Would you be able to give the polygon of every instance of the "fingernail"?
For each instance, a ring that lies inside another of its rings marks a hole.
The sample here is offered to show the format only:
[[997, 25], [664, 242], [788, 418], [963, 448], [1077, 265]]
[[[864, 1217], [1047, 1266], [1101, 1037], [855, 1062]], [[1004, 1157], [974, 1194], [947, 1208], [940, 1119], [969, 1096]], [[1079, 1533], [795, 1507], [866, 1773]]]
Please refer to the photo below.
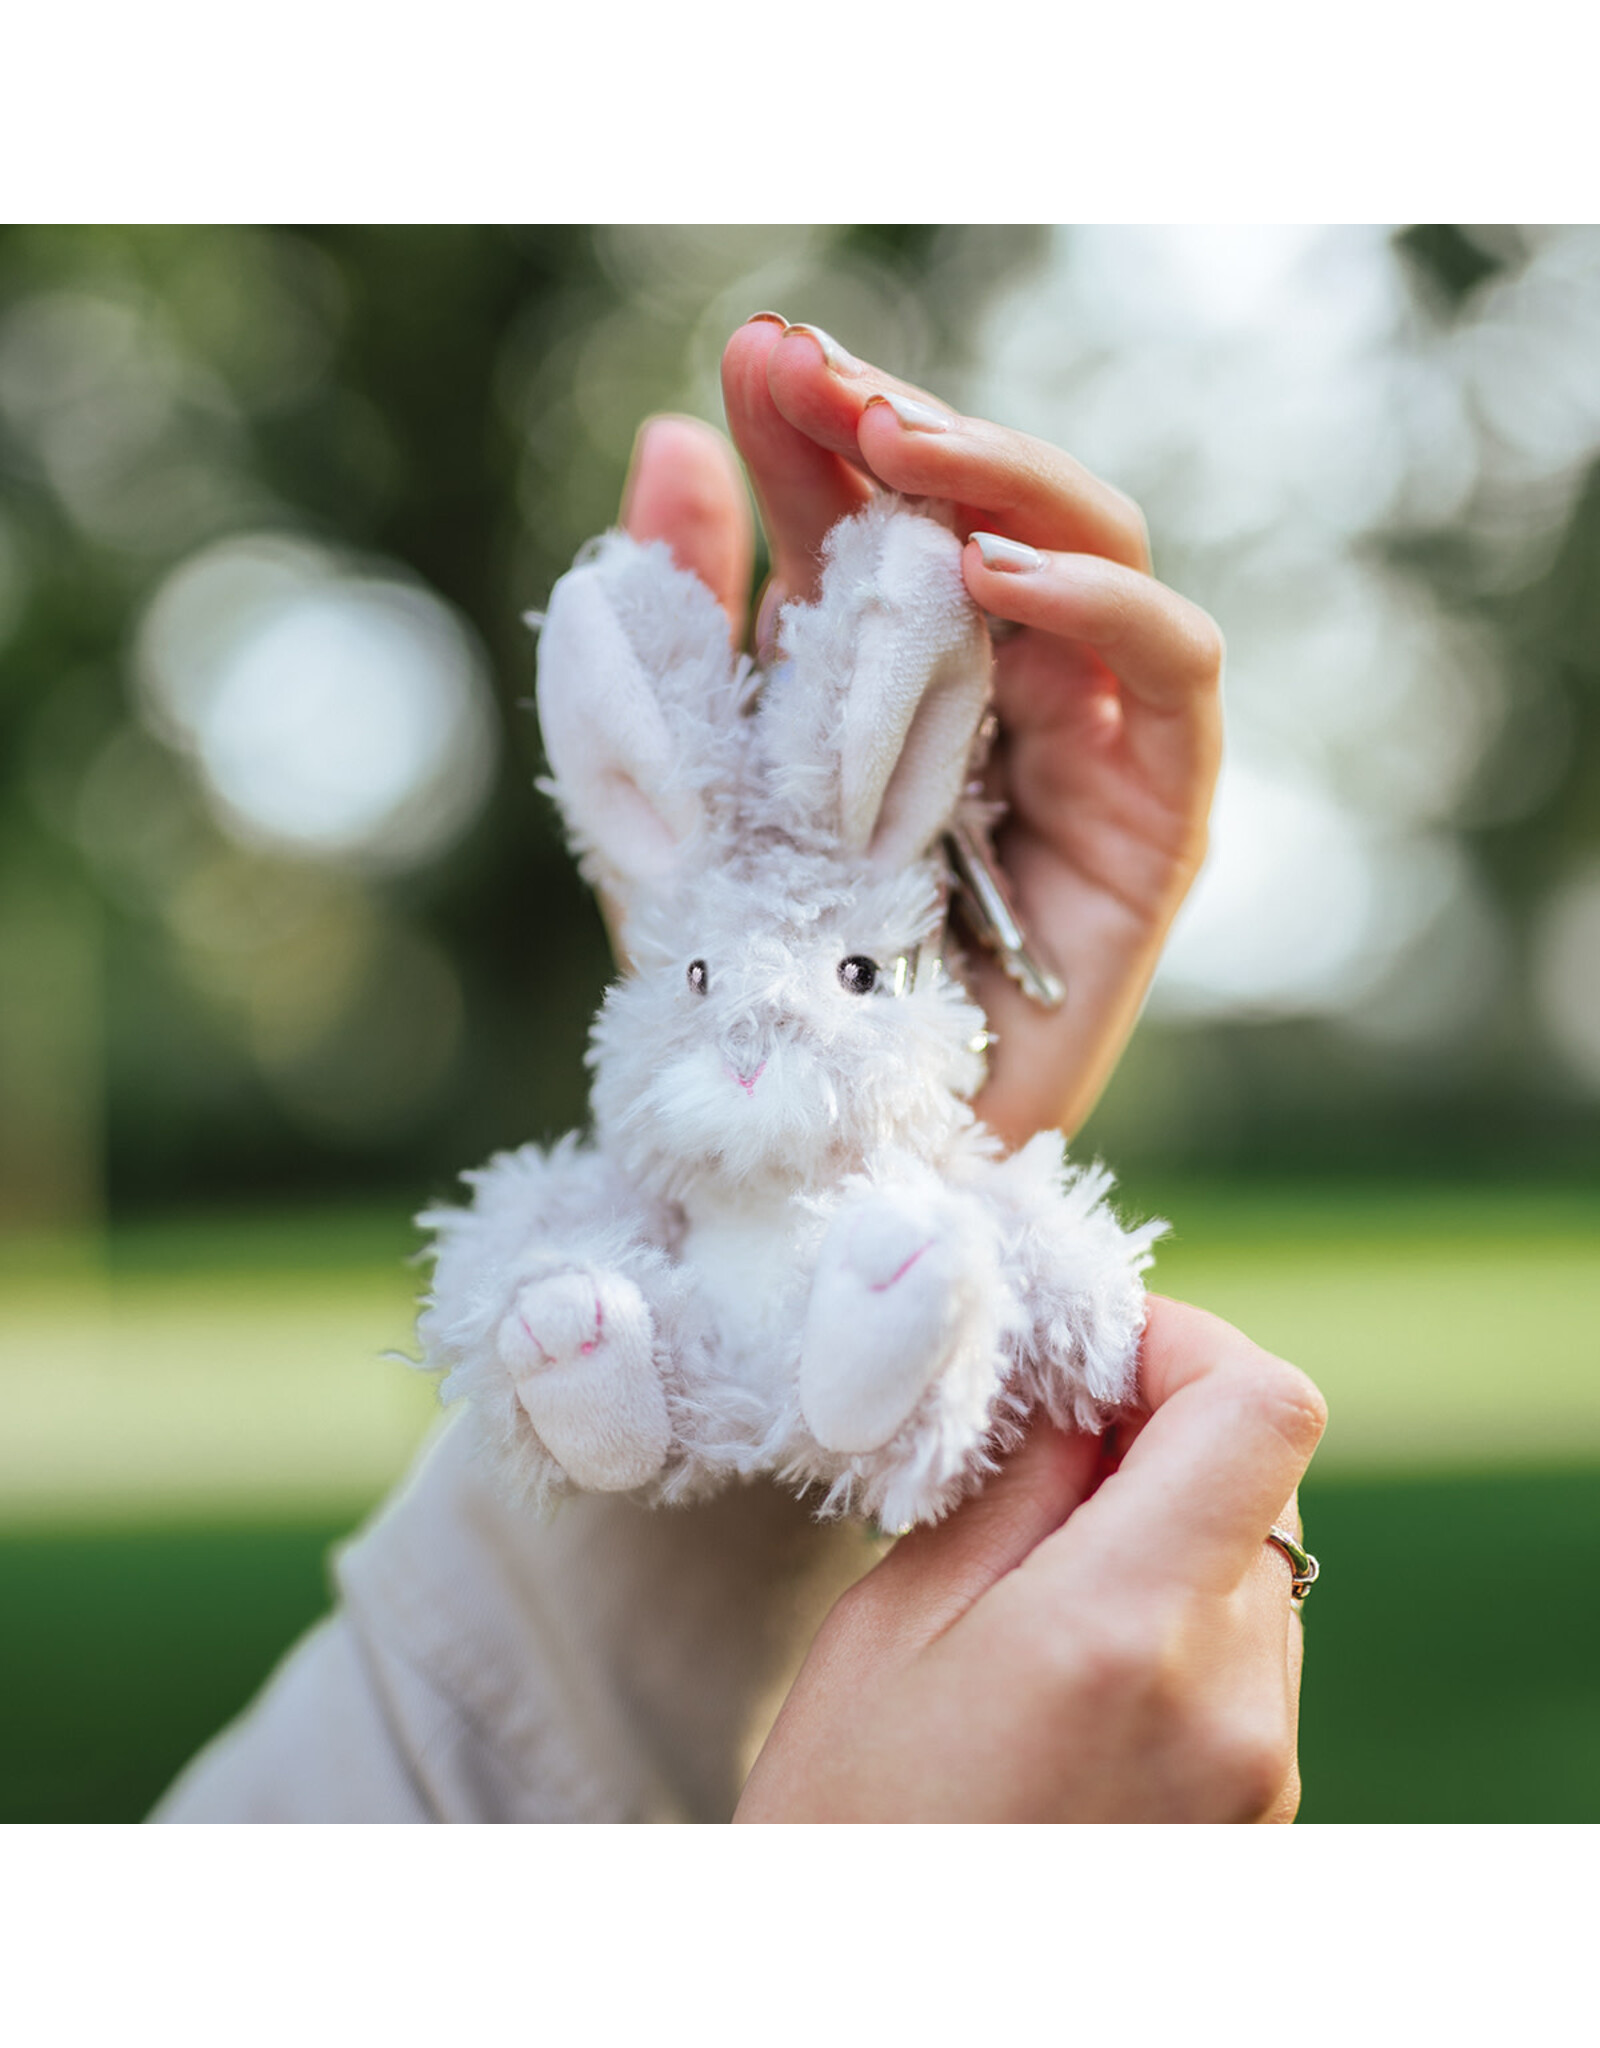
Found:
[[1028, 572], [1037, 570], [1043, 564], [1044, 556], [1031, 547], [991, 533], [975, 531], [969, 536], [979, 547], [983, 565], [989, 569], [1013, 572]]
[[785, 329], [785, 338], [797, 334], [807, 335], [818, 344], [828, 367], [839, 374], [848, 375], [859, 372], [864, 366], [823, 329], [807, 323], [793, 323]]
[[744, 324], [753, 324], [759, 322], [775, 323], [786, 329], [789, 324], [785, 316], [775, 311], [762, 310], [749, 315]]
[[875, 394], [867, 400], [865, 410], [879, 404], [887, 406], [893, 413], [902, 427], [908, 430], [938, 433], [949, 431], [953, 423], [950, 419], [933, 408], [899, 394], [885, 392]]

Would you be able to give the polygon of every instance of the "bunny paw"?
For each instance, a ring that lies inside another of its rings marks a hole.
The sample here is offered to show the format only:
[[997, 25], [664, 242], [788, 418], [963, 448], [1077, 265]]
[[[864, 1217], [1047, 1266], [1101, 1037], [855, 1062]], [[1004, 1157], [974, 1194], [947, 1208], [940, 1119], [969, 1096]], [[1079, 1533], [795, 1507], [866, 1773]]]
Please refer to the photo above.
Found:
[[821, 1252], [808, 1307], [802, 1343], [799, 1386], [800, 1407], [807, 1426], [824, 1451], [854, 1455], [878, 1450], [900, 1429], [953, 1356], [979, 1309], [963, 1239], [934, 1199], [909, 1195], [877, 1198], [844, 1211], [833, 1224]]
[[645, 1483], [661, 1469], [671, 1443], [671, 1428], [664, 1391], [653, 1357], [653, 1324], [647, 1304], [632, 1281], [617, 1273], [576, 1270], [550, 1275], [522, 1286], [498, 1332], [498, 1355], [512, 1378], [521, 1405], [543, 1445], [576, 1485], [593, 1491], [625, 1491]]

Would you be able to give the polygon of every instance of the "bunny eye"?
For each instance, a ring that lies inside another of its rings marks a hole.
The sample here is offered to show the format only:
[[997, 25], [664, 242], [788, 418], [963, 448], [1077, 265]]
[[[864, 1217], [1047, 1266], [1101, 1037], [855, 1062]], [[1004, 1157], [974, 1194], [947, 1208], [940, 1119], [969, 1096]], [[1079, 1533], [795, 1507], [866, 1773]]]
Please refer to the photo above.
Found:
[[688, 986], [698, 995], [704, 996], [708, 993], [709, 981], [707, 965], [703, 959], [696, 959], [689, 964], [687, 971]]
[[859, 995], [869, 994], [876, 987], [880, 972], [877, 963], [865, 956], [850, 956], [841, 962], [837, 970], [838, 979], [847, 992]]

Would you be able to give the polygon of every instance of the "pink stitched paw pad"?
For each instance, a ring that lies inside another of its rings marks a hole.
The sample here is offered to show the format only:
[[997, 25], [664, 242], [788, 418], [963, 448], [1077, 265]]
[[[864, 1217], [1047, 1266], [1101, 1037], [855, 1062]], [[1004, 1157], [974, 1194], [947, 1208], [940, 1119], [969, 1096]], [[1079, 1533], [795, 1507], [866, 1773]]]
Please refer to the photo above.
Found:
[[670, 1447], [671, 1429], [665, 1396], [653, 1355], [653, 1329], [649, 1309], [634, 1283], [621, 1274], [580, 1270], [552, 1275], [522, 1286], [500, 1327], [497, 1347], [525, 1414], [547, 1451], [578, 1486], [595, 1491], [625, 1491], [644, 1483], [658, 1473]]
[[857, 1454], [877, 1450], [895, 1434], [950, 1359], [969, 1322], [974, 1294], [961, 1241], [935, 1199], [906, 1193], [851, 1206], [837, 1217], [824, 1243], [810, 1297], [802, 1343], [799, 1391], [802, 1413], [817, 1443], [830, 1452]]

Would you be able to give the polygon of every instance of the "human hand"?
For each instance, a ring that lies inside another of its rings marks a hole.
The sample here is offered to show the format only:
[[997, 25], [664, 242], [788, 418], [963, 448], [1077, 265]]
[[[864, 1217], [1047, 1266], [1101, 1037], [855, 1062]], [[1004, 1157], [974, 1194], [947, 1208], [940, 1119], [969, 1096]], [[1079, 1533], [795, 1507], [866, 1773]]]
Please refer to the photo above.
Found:
[[[1025, 925], [1068, 988], [1060, 1011], [1037, 1008], [986, 955], [974, 958], [977, 992], [997, 1040], [978, 1112], [1012, 1145], [1051, 1126], [1073, 1132], [1092, 1108], [1131, 1032], [1170, 924], [1199, 867], [1220, 751], [1222, 639], [1206, 614], [1152, 578], [1143, 518], [1132, 503], [1050, 445], [956, 413], [928, 395], [851, 358], [813, 331], [758, 314], [731, 338], [722, 361], [728, 421], [761, 509], [774, 567], [756, 637], [766, 637], [782, 601], [815, 596], [821, 538], [878, 488], [949, 501], [961, 534], [992, 533], [1021, 546], [1020, 554], [969, 539], [962, 564], [970, 594], [991, 614], [1020, 628], [997, 648], [995, 790], [1009, 808], [997, 848]], [[662, 416], [642, 429], [624, 499], [623, 525], [639, 539], [660, 538], [719, 595], [736, 642], [744, 641], [754, 538], [738, 467], [725, 440], [698, 422]]]
[[937, 1526], [915, 1530], [836, 1604], [818, 1634], [749, 1778], [735, 1818], [748, 1821], [1290, 1821], [1299, 1805], [1296, 1735], [1302, 1640], [1285, 1557], [1264, 1539], [1274, 1523], [1296, 1527], [1295, 1491], [1324, 1426], [1325, 1407], [1312, 1382], [1204, 1311], [1153, 1297], [1140, 1366], [1145, 1415], [1113, 1470], [1098, 1438], [1061, 1434], [1042, 1423], [987, 1487]]

